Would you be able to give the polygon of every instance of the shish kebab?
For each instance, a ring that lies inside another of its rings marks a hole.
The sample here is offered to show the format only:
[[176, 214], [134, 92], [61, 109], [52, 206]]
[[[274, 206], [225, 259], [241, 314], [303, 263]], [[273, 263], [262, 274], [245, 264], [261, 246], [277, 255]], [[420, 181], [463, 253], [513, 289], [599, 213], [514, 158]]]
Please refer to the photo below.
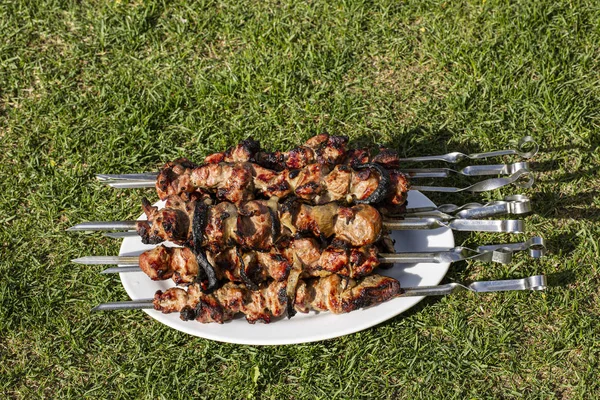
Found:
[[[262, 282], [268, 279], [279, 281], [287, 279], [296, 259], [302, 267], [301, 278], [322, 277], [334, 274], [350, 278], [359, 278], [370, 274], [378, 267], [387, 267], [392, 263], [437, 263], [470, 260], [492, 261], [506, 264], [512, 261], [512, 252], [528, 250], [531, 257], [538, 258], [545, 254], [544, 240], [539, 237], [534, 237], [526, 242], [518, 243], [486, 245], [473, 249], [458, 247], [445, 251], [388, 253], [384, 251], [394, 251], [390, 240], [383, 240], [374, 245], [359, 247], [351, 247], [339, 240], [335, 240], [324, 249], [314, 238], [290, 239], [279, 244], [268, 252], [243, 252], [236, 248], [231, 248], [216, 254], [207, 253], [207, 258], [214, 267], [218, 279], [236, 282], [244, 282], [250, 288], [254, 288], [257, 282]], [[71, 261], [83, 264], [119, 264], [124, 266], [107, 269], [101, 273], [143, 272], [154, 281], [172, 279], [178, 285], [187, 285], [197, 282], [200, 275], [200, 269], [194, 254], [189, 248], [167, 247], [160, 245], [137, 256], [110, 257], [96, 256], [83, 257]]]
[[233, 319], [236, 314], [243, 313], [250, 324], [259, 321], [266, 323], [287, 313], [289, 318], [297, 312], [306, 313], [312, 310], [321, 312], [328, 311], [337, 314], [346, 313], [362, 308], [370, 307], [398, 297], [444, 295], [460, 290], [466, 290], [478, 293], [514, 290], [544, 290], [546, 286], [546, 278], [542, 274], [522, 279], [474, 282], [467, 286], [455, 283], [436, 286], [427, 286], [411, 288], [401, 288], [400, 283], [394, 278], [378, 275], [370, 275], [359, 280], [345, 279], [335, 274], [322, 278], [299, 280], [292, 297], [287, 294], [285, 282], [273, 281], [254, 291], [248, 289], [241, 285], [229, 282], [211, 294], [204, 293], [198, 284], [190, 285], [186, 290], [176, 287], [156, 292], [154, 299], [136, 300], [125, 302], [105, 303], [96, 307], [91, 311], [103, 311], [137, 309], [153, 309], [167, 313], [179, 312], [183, 321], [195, 320], [202, 323], [221, 323]]
[[[332, 169], [326, 165], [312, 164], [298, 170], [273, 171], [250, 162], [209, 164], [198, 166], [184, 159], [180, 159], [166, 165], [157, 176], [153, 175], [141, 180], [108, 180], [104, 182], [115, 188], [156, 187], [159, 198], [164, 199], [168, 196], [195, 192], [199, 190], [211, 192], [220, 200], [227, 200], [235, 203], [260, 197], [281, 199], [290, 196], [295, 196], [315, 204], [322, 204], [333, 201], [341, 201], [353, 203], [400, 205], [404, 203], [409, 186], [407, 175], [396, 169], [387, 169], [376, 163], [363, 164], [359, 166], [337, 165]], [[414, 190], [452, 193], [465, 191], [480, 192], [493, 190], [511, 184], [526, 188], [533, 184], [533, 178], [527, 166], [520, 166], [510, 176], [484, 180], [463, 188], [411, 185]]]
[[[220, 198], [234, 202], [252, 198], [256, 193], [268, 197], [281, 197], [293, 194], [318, 204], [338, 200], [375, 204], [386, 200], [394, 204], [402, 204], [402, 191], [397, 187], [408, 185], [403, 173], [413, 178], [426, 177], [446, 177], [454, 173], [471, 176], [490, 175], [511, 175], [507, 178], [489, 179], [464, 188], [413, 186], [415, 190], [450, 192], [468, 191], [477, 192], [490, 190], [512, 183], [528, 188], [533, 182], [527, 162], [507, 165], [470, 166], [458, 171], [443, 168], [398, 170], [401, 161], [424, 161], [429, 157], [419, 157], [412, 159], [400, 159], [395, 151], [383, 148], [378, 155], [371, 157], [368, 149], [346, 150], [347, 137], [319, 135], [310, 139], [302, 146], [287, 152], [264, 153], [260, 149], [260, 144], [252, 140], [246, 140], [222, 153], [216, 153], [206, 157], [203, 165], [199, 166], [183, 158], [166, 164], [159, 173], [126, 174], [118, 175], [96, 175], [112, 187], [126, 188], [155, 186], [161, 200], [171, 194], [180, 194], [200, 189], [211, 190]], [[508, 150], [468, 155], [457, 153], [430, 157], [437, 160], [454, 161], [464, 158], [482, 158], [510, 154], [518, 154], [527, 158], [531, 157], [537, 152], [537, 146], [530, 136], [522, 139], [518, 150]], [[527, 153], [523, 152], [523, 146], [532, 142], [536, 149]], [[522, 178], [530, 178], [526, 183]]]
[[429, 217], [423, 218], [409, 218], [401, 220], [385, 220], [375, 207], [364, 204], [346, 207], [333, 202], [324, 205], [312, 206], [291, 199], [281, 204], [273, 200], [252, 200], [237, 206], [228, 202], [222, 202], [209, 206], [202, 199], [186, 201], [176, 196], [170, 196], [162, 209], [151, 205], [146, 199], [142, 204], [148, 221], [92, 222], [79, 224], [67, 229], [71, 231], [92, 230], [114, 230], [135, 229], [145, 244], [155, 244], [165, 241], [169, 241], [183, 245], [191, 243], [194, 231], [201, 240], [200, 247], [216, 252], [232, 245], [240, 246], [245, 249], [268, 251], [279, 239], [297, 234], [308, 233], [320, 238], [336, 237], [345, 240], [352, 246], [362, 246], [373, 243], [380, 237], [384, 229], [396, 230], [401, 229], [423, 229], [445, 227], [467, 231], [510, 232], [524, 232], [524, 225], [522, 220], [493, 220], [453, 219], [446, 221], [442, 218]]

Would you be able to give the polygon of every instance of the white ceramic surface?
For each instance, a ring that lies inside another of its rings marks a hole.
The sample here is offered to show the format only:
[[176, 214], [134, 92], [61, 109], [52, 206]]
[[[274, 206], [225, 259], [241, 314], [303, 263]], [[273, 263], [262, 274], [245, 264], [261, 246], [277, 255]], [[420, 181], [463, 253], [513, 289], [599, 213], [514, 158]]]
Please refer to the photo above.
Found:
[[[408, 297], [395, 299], [373, 307], [339, 315], [311, 312], [307, 314], [297, 314], [292, 319], [283, 318], [267, 324], [257, 323], [251, 326], [243, 317], [221, 324], [203, 324], [193, 321], [181, 321], [178, 313], [166, 314], [153, 310], [143, 310], [150, 316], [160, 322], [180, 331], [197, 336], [218, 341], [241, 344], [262, 345], [279, 345], [312, 342], [347, 335], [373, 326], [389, 319], [409, 309], [420, 301], [423, 297]], [[408, 252], [444, 250], [454, 247], [454, 237], [451, 229], [441, 228], [433, 230], [397, 231], [392, 233], [397, 252]], [[390, 269], [377, 272], [398, 279], [403, 287], [438, 285], [449, 269], [449, 264], [441, 264], [419, 263], [420, 264], [397, 265]], [[131, 299], [151, 299], [157, 290], [164, 290], [175, 285], [171, 280], [154, 282], [141, 272], [119, 274], [123, 285]], [[124, 239], [120, 251], [121, 256], [136, 255], [155, 246], [143, 245], [138, 237]], [[426, 196], [416, 191], [409, 191], [408, 201], [411, 207], [425, 207], [434, 205]]]

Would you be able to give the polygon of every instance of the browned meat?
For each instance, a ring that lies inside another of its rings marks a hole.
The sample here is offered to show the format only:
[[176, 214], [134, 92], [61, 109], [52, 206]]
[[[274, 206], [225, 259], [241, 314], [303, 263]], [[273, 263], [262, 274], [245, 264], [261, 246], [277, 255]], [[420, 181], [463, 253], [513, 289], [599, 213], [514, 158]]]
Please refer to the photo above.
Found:
[[[392, 182], [382, 179], [380, 170], [371, 166], [352, 167], [347, 165], [340, 165], [333, 167], [328, 164], [313, 163], [294, 170], [287, 169], [277, 172], [251, 162], [206, 164], [193, 169], [184, 169], [181, 175], [176, 176], [174, 170], [160, 172], [159, 179], [168, 175], [170, 184], [162, 186], [158, 193], [160, 198], [164, 200], [170, 195], [194, 192], [200, 190], [204, 197], [211, 192], [218, 200], [238, 203], [260, 197], [273, 198], [282, 198], [294, 195], [315, 204], [322, 204], [336, 200], [347, 202], [381, 202], [383, 198], [371, 199], [371, 195], [386, 186], [384, 191], [398, 194], [394, 196], [388, 196], [387, 202], [405, 201], [402, 194], [408, 190], [407, 179], [398, 170], [389, 170], [397, 178]], [[391, 187], [393, 182], [401, 183], [400, 187]]]
[[198, 166], [183, 157], [172, 162], [167, 163], [161, 169], [157, 178], [156, 187], [159, 198], [163, 199], [170, 195], [178, 195], [182, 193], [191, 192], [195, 190], [190, 181], [190, 175], [192, 170]]
[[[334, 274], [354, 278], [368, 275], [380, 265], [378, 255], [380, 244], [357, 247], [349, 246], [347, 242], [336, 240], [324, 247], [320, 246], [314, 238], [300, 238], [282, 242], [267, 252], [251, 251], [243, 252], [234, 247], [216, 253], [208, 252], [206, 255], [219, 280], [248, 283], [248, 279], [253, 284], [263, 282], [269, 278], [278, 281], [287, 281], [293, 268], [295, 256], [299, 263], [301, 277], [322, 277]], [[179, 285], [188, 285], [199, 281], [198, 276], [200, 269], [194, 253], [189, 248], [170, 248], [159, 246], [141, 254], [139, 260], [140, 267], [152, 280], [165, 280], [171, 278]], [[382, 250], [389, 250], [385, 246]]]
[[[220, 200], [227, 200], [235, 203], [252, 199], [257, 195], [282, 198], [293, 194], [316, 204], [337, 200], [351, 201], [368, 199], [381, 181], [378, 171], [371, 169], [357, 171], [353, 169], [368, 164], [379, 164], [397, 175], [400, 164], [398, 154], [392, 149], [380, 148], [378, 154], [371, 158], [369, 148], [347, 149], [348, 140], [346, 137], [321, 134], [311, 138], [303, 145], [287, 152], [262, 152], [259, 143], [251, 139], [245, 140], [223, 152], [212, 154], [206, 157], [202, 166], [198, 166], [185, 159], [180, 159], [167, 163], [160, 171], [156, 186], [160, 198], [198, 191], [205, 191], [204, 196], [211, 192]], [[405, 184], [399, 188], [391, 188], [390, 192], [398, 194], [388, 196], [388, 201], [400, 201], [406, 197], [401, 195], [400, 190], [406, 190]], [[341, 170], [336, 166], [347, 167]]]
[[[274, 281], [255, 291], [250, 291], [242, 286], [229, 282], [211, 294], [203, 293], [197, 284], [190, 286], [187, 292], [180, 288], [172, 288], [165, 291], [157, 291], [154, 297], [154, 308], [165, 313], [180, 312], [181, 318], [185, 320], [194, 319], [199, 322], [206, 323], [213, 322], [222, 323], [233, 318], [236, 313], [244, 313], [249, 323], [260, 321], [268, 324], [272, 319], [284, 315], [291, 298], [286, 292], [286, 283]], [[360, 308], [373, 306], [391, 299], [401, 294], [400, 282], [392, 278], [376, 275], [371, 275], [358, 281], [344, 279], [335, 274], [324, 278], [305, 280], [300, 280], [293, 294], [293, 308], [297, 311], [305, 313], [311, 310], [320, 311], [330, 311], [337, 314], [349, 312]]]
[[332, 165], [338, 164], [342, 162], [346, 155], [346, 146], [349, 138], [341, 136], [330, 136], [326, 134], [321, 134], [311, 138], [303, 145], [286, 152], [260, 153], [255, 157], [255, 162], [265, 167], [278, 171], [286, 169], [300, 169], [314, 163]]
[[234, 146], [223, 152], [211, 154], [204, 159], [204, 162], [208, 164], [214, 164], [224, 162], [244, 162], [253, 161], [255, 157], [260, 151], [261, 148], [260, 143], [252, 139], [246, 139]]
[[[318, 237], [337, 237], [346, 240], [353, 246], [362, 246], [376, 241], [379, 237], [383, 227], [381, 215], [374, 207], [362, 203], [351, 207], [344, 207], [332, 202], [322, 205], [312, 206], [294, 201], [282, 205], [274, 201], [260, 200], [253, 200], [237, 205], [227, 202], [222, 202], [208, 207], [206, 214], [206, 224], [203, 228], [202, 247], [216, 253], [227, 247], [236, 246], [246, 249], [267, 251], [281, 239], [299, 233], [310, 233]], [[191, 242], [195, 201], [185, 202], [169, 197], [166, 204], [174, 207], [159, 209], [152, 206], [145, 200], [143, 204], [148, 221], [138, 223], [138, 231], [145, 243], [157, 243], [166, 240], [185, 245]]]

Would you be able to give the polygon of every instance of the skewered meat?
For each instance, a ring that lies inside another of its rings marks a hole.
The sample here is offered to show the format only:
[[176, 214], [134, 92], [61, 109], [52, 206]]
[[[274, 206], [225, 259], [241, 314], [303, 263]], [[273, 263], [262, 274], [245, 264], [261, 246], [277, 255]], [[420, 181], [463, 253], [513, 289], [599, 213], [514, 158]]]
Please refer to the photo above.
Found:
[[[311, 310], [320, 311], [330, 311], [336, 314], [345, 313], [379, 304], [402, 294], [399, 282], [393, 278], [376, 275], [370, 275], [358, 281], [343, 278], [337, 275], [332, 275], [327, 277], [307, 280], [299, 280], [297, 287], [292, 296], [286, 294], [286, 282], [274, 281], [253, 292], [240, 285], [229, 282], [211, 294], [203, 293], [198, 285], [190, 285], [187, 291], [181, 288], [172, 288], [165, 291], [157, 291], [154, 298], [154, 308], [165, 313], [179, 312], [183, 320], [194, 320], [204, 323], [214, 322], [221, 323], [231, 319], [238, 313], [245, 314], [247, 321], [251, 323], [258, 321], [268, 323], [274, 318], [283, 316], [288, 309], [288, 316], [292, 307], [295, 311], [306, 313]], [[288, 303], [293, 296], [293, 305]]]
[[[374, 207], [363, 204], [347, 207], [332, 203], [316, 206], [307, 205], [294, 200], [281, 204], [271, 200], [254, 200], [242, 203], [237, 206], [228, 202], [221, 202], [215, 205], [207, 205], [193, 201], [184, 201], [176, 196], [169, 196], [165, 208], [159, 209], [144, 199], [143, 207], [148, 220], [137, 224], [139, 233], [144, 243], [159, 243], [166, 240], [192, 247], [191, 240], [194, 228], [202, 236], [201, 247], [206, 248], [215, 253], [233, 245], [246, 249], [267, 251], [282, 238], [298, 234], [309, 233], [322, 238], [336, 237], [348, 241], [351, 246], [362, 246], [373, 243], [378, 239], [382, 231], [382, 217]], [[202, 222], [202, 226], [193, 225], [196, 204], [202, 204], [203, 216], [198, 216]]]
[[320, 134], [309, 139], [302, 145], [287, 152], [263, 152], [259, 142], [249, 139], [243, 141], [223, 152], [211, 154], [204, 159], [204, 163], [211, 164], [226, 162], [226, 163], [253, 162], [263, 167], [279, 171], [286, 169], [299, 169], [315, 163], [332, 166], [340, 164], [355, 166], [371, 162], [383, 165], [387, 168], [399, 168], [399, 156], [394, 150], [382, 148], [376, 156], [371, 157], [369, 149], [362, 148], [356, 149], [347, 149], [348, 138], [344, 136], [330, 136], [326, 134]]
[[163, 200], [170, 195], [178, 195], [192, 192], [199, 189], [214, 194], [217, 199], [238, 203], [260, 197], [270, 198], [275, 197], [279, 199], [290, 196], [296, 196], [315, 204], [322, 204], [332, 201], [339, 201], [375, 204], [383, 201], [396, 205], [405, 203], [408, 188], [408, 179], [398, 170], [388, 170], [376, 162], [353, 166], [339, 164], [332, 168], [328, 165], [315, 163], [307, 165], [300, 169], [286, 169], [279, 172], [265, 168], [255, 163], [246, 162], [224, 163], [213, 163], [191, 168], [188, 160], [179, 160], [179, 163], [168, 163], [159, 173], [156, 183], [158, 195]]
[[[321, 247], [314, 238], [301, 238], [283, 241], [266, 252], [247, 251], [243, 253], [237, 246], [217, 253], [207, 253], [208, 260], [214, 267], [218, 279], [236, 282], [245, 282], [249, 281], [253, 284], [270, 279], [281, 281], [288, 279], [296, 255], [302, 267], [301, 277], [321, 277], [333, 274], [354, 278], [367, 275], [380, 265], [377, 246], [371, 245], [360, 247], [350, 247], [345, 241], [335, 240], [326, 247]], [[194, 253], [188, 248], [171, 248], [160, 246], [140, 254], [139, 259], [140, 268], [153, 280], [164, 280], [172, 278], [177, 285], [197, 283], [200, 270]]]

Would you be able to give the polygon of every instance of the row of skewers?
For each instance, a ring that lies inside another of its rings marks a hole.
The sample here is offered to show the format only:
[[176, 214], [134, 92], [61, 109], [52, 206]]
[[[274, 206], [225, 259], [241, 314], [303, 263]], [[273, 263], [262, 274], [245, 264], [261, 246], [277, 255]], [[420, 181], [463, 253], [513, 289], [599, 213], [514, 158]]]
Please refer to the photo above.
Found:
[[[311, 310], [341, 313], [375, 305], [399, 296], [445, 294], [463, 286], [449, 285], [427, 288], [402, 288], [397, 280], [373, 273], [377, 268], [384, 269], [399, 263], [452, 262], [469, 259], [507, 263], [511, 260], [513, 252], [527, 250], [532, 257], [541, 257], [545, 251], [543, 239], [537, 237], [523, 243], [490, 245], [472, 249], [462, 247], [430, 253], [395, 253], [389, 231], [446, 227], [457, 230], [519, 233], [524, 231], [523, 221], [480, 219], [506, 214], [520, 215], [531, 211], [529, 199], [518, 195], [485, 204], [448, 205], [432, 208], [410, 208], [406, 201], [409, 188], [427, 191], [485, 191], [512, 184], [528, 188], [533, 182], [528, 163], [471, 166], [458, 170], [444, 168], [422, 169], [400, 169], [404, 163], [437, 160], [455, 163], [465, 158], [478, 159], [506, 155], [533, 156], [538, 148], [529, 136], [521, 140], [519, 149], [468, 155], [453, 152], [447, 155], [402, 159], [393, 150], [381, 148], [374, 156], [370, 149], [351, 149], [345, 137], [321, 135], [288, 152], [266, 152], [254, 140], [246, 140], [224, 152], [209, 155], [200, 166], [182, 158], [168, 163], [157, 173], [97, 176], [105, 183], [116, 188], [155, 187], [162, 204], [154, 207], [145, 197], [142, 205], [146, 221], [89, 222], [77, 225], [69, 230], [102, 230], [114, 237], [139, 236], [143, 243], [160, 245], [135, 257], [83, 257], [72, 261], [88, 264], [119, 264], [104, 273], [143, 271], [152, 280], [172, 280], [177, 286], [155, 294], [154, 299], [99, 305], [96, 310], [151, 308], [167, 313], [180, 312], [181, 319], [223, 323], [241, 312], [252, 323]], [[426, 177], [445, 177], [453, 174], [472, 175], [508, 175], [484, 180], [464, 188], [450, 188], [412, 185], [408, 180]], [[479, 282], [469, 288], [475, 291], [543, 289], [545, 279], [539, 275], [528, 280]]]

